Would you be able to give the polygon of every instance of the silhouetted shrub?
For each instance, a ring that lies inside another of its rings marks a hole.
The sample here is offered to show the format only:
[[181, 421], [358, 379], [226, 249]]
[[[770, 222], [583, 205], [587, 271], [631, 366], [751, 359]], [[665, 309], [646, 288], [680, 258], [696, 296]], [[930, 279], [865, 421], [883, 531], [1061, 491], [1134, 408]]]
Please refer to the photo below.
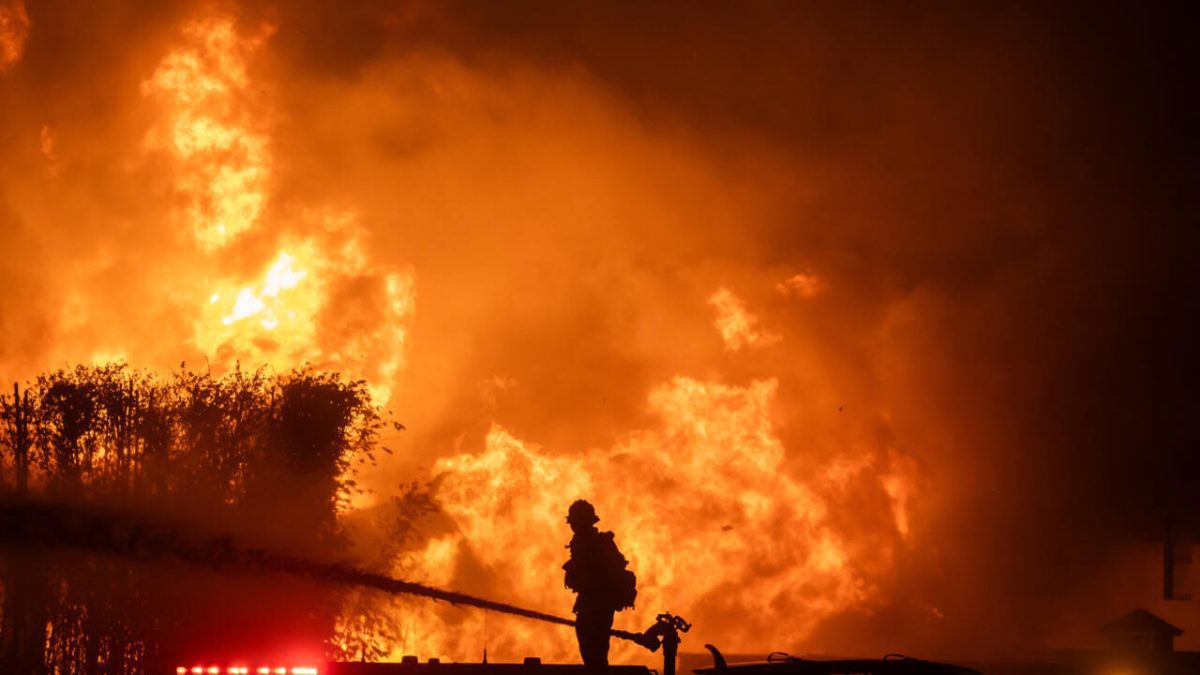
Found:
[[[18, 394], [0, 396], [0, 490], [21, 498], [71, 503], [82, 508], [111, 508], [199, 526], [275, 550], [333, 559], [345, 546], [337, 526], [337, 510], [355, 487], [348, 476], [354, 462], [373, 462], [381, 421], [363, 382], [303, 369], [278, 377], [238, 369], [224, 376], [182, 368], [167, 379], [117, 365], [58, 371], [41, 376]], [[0, 547], [0, 582], [4, 591], [0, 643], [0, 671], [9, 672], [138, 673], [165, 668], [196, 658], [291, 658], [316, 655], [332, 637], [340, 599], [326, 589], [294, 579], [220, 573], [173, 564], [150, 565], [63, 548], [45, 550], [8, 546]]]

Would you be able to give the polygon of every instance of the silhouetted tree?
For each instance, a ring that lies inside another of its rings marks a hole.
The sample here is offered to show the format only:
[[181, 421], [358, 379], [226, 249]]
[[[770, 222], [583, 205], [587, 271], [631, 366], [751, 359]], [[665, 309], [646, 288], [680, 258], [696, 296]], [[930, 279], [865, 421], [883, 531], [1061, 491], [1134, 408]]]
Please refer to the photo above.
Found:
[[[337, 521], [338, 507], [355, 487], [347, 475], [355, 461], [373, 462], [381, 420], [362, 382], [302, 369], [278, 378], [238, 369], [222, 377], [182, 368], [167, 380], [118, 365], [55, 371], [0, 399], [0, 488], [6, 493], [91, 507], [115, 508], [198, 524], [266, 548], [333, 560], [346, 549]], [[3, 589], [3, 613], [0, 619], [0, 672], [136, 673], [170, 667], [183, 658], [268, 655], [274, 645], [320, 644], [333, 638], [340, 597], [295, 579], [269, 579], [192, 570], [175, 564], [147, 565], [108, 557], [7, 546], [0, 549], [0, 585]]]

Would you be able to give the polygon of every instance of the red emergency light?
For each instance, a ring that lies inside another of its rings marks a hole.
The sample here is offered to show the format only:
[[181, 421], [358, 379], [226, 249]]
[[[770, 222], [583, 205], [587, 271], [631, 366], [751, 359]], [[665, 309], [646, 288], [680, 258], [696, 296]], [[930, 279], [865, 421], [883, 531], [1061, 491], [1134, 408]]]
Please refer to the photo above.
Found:
[[310, 665], [261, 665], [252, 669], [246, 665], [228, 665], [222, 669], [219, 665], [194, 665], [190, 669], [184, 665], [178, 665], [175, 669], [175, 675], [248, 675], [252, 674], [257, 675], [320, 675], [320, 671]]

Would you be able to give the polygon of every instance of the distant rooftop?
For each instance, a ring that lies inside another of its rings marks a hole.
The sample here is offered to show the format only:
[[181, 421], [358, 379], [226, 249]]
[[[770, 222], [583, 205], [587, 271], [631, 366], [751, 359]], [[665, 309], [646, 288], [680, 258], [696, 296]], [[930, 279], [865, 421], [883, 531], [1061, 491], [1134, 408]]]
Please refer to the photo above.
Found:
[[1151, 634], [1177, 637], [1183, 634], [1183, 630], [1142, 608], [1138, 608], [1102, 626], [1101, 630], [1108, 635]]

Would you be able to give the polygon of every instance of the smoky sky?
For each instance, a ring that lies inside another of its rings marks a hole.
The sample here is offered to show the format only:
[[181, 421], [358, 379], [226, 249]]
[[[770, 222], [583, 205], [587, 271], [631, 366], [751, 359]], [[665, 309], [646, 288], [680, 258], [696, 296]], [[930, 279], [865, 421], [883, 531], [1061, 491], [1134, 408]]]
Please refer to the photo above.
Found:
[[[1167, 7], [961, 3], [300, 3], [228, 5], [245, 23], [268, 21], [277, 27], [263, 65], [279, 108], [277, 204], [302, 204], [309, 194], [360, 204], [382, 259], [415, 266], [419, 296], [405, 391], [393, 404], [411, 432], [396, 447], [422, 464], [497, 419], [524, 437], [574, 452], [602, 446], [647, 423], [644, 396], [653, 384], [678, 373], [741, 382], [772, 376], [781, 380], [781, 434], [788, 447], [823, 452], [862, 436], [913, 455], [924, 469], [924, 545], [898, 565], [896, 607], [832, 622], [829, 632], [877, 629], [919, 645], [903, 605], [933, 604], [966, 620], [941, 629], [943, 640], [1034, 640], [1064, 614], [1116, 546], [1158, 538], [1166, 514], [1195, 521], [1196, 461], [1196, 172], [1194, 16]], [[167, 203], [129, 178], [153, 174], [153, 165], [129, 169], [115, 144], [136, 145], [151, 113], [126, 97], [155, 65], [192, 3], [28, 3], [32, 29], [23, 62], [0, 82], [0, 196], [3, 364], [39, 362], [74, 278], [115, 288], [100, 301], [117, 315], [171, 277], [144, 260], [180, 248], [155, 213]], [[769, 349], [733, 356], [722, 349], [705, 299], [718, 285], [732, 288], [785, 345], [812, 345], [821, 358], [793, 360]], [[45, 189], [35, 131], [45, 123], [60, 133], [69, 186]], [[827, 280], [827, 290], [807, 304], [780, 296], [774, 284], [808, 269]], [[115, 260], [77, 278], [48, 273], [82, 260]], [[455, 171], [466, 187], [449, 196], [431, 175]], [[830, 373], [836, 383], [818, 405], [806, 392]], [[166, 326], [180, 324], [166, 303], [149, 311]], [[425, 160], [450, 144], [453, 161]], [[551, 168], [526, 169], [545, 155]]]
[[[322, 26], [320, 39], [295, 45], [295, 66], [331, 78], [346, 78], [387, 52], [437, 45], [485, 71], [496, 64], [531, 63], [588, 78], [619, 98], [650, 133], [693, 135], [735, 164], [766, 147], [786, 164], [818, 168], [817, 195], [803, 174], [779, 181], [795, 200], [730, 248], [735, 264], [769, 270], [800, 261], [832, 274], [841, 290], [822, 310], [837, 317], [802, 317], [813, 324], [864, 325], [901, 297], [916, 303], [920, 318], [898, 334], [919, 390], [904, 392], [911, 419], [950, 429], [956, 448], [931, 460], [958, 508], [947, 526], [974, 544], [963, 562], [980, 575], [965, 584], [976, 589], [988, 577], [1021, 601], [1056, 597], [1114, 541], [1157, 538], [1165, 512], [1192, 513], [1196, 475], [1194, 424], [1195, 341], [1194, 208], [1188, 196], [1196, 183], [1192, 51], [1185, 34], [1190, 17], [1160, 8], [930, 3], [911, 5], [846, 5], [842, 3], [617, 3], [593, 4], [520, 2], [449, 7], [363, 8], [347, 13], [332, 5], [305, 7], [301, 20]], [[538, 401], [529, 405], [570, 406], [575, 403]]]

